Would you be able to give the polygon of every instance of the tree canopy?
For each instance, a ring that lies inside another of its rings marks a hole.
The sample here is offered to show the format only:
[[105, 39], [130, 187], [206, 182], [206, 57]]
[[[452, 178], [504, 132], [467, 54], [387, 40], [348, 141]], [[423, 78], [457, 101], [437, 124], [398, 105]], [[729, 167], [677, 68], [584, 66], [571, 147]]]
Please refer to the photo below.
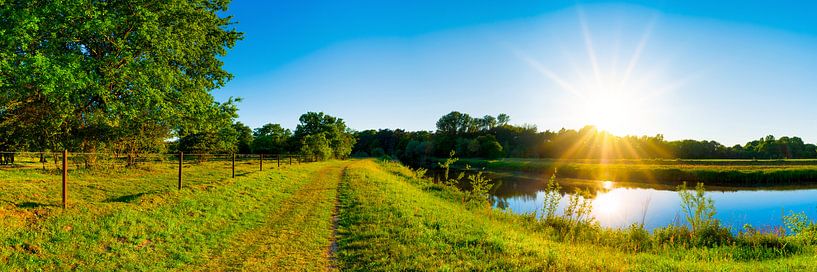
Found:
[[[351, 130], [347, 128], [343, 119], [324, 114], [323, 112], [309, 112], [300, 116], [299, 121], [292, 138], [294, 143], [299, 146], [302, 152], [313, 155], [318, 155], [324, 158], [330, 158], [332, 157], [342, 159], [349, 157], [355, 144], [356, 140]], [[326, 150], [331, 150], [331, 154], [326, 154]], [[328, 146], [328, 149], [324, 148], [324, 145]], [[308, 138], [309, 135], [314, 135]]]
[[105, 148], [116, 151], [131, 152], [152, 148], [174, 136], [205, 145], [209, 136], [232, 132], [228, 129], [237, 115], [233, 98], [223, 103], [215, 101], [210, 92], [223, 86], [233, 76], [223, 69], [222, 58], [243, 35], [234, 29], [232, 19], [221, 15], [227, 8], [229, 0], [110, 1], [87, 0], [71, 1], [4, 1], [0, 8], [0, 132], [0, 144], [10, 148], [26, 148], [32, 150], [49, 150], [64, 149], [93, 151]]

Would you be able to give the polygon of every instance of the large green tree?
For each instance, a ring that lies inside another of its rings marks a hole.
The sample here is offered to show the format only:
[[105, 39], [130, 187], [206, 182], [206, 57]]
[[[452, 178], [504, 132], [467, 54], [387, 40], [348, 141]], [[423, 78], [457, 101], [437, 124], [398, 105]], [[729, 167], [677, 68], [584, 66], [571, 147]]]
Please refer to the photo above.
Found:
[[3, 139], [8, 144], [37, 149], [63, 149], [95, 151], [101, 148], [121, 149], [113, 151], [134, 152], [154, 146], [173, 136], [181, 138], [196, 134], [218, 134], [236, 115], [232, 99], [224, 103], [216, 102], [210, 92], [223, 86], [231, 78], [220, 59], [243, 36], [233, 28], [231, 18], [222, 15], [230, 2], [225, 0], [109, 0], [50, 1], [46, 0], [0, 0], [0, 130], [9, 130], [22, 135]]
[[280, 124], [268, 124], [256, 129], [253, 134], [254, 138], [252, 145], [252, 149], [254, 153], [273, 154], [280, 154], [288, 151], [288, 139], [292, 136], [292, 132], [288, 129], [283, 128]]
[[[326, 139], [332, 152], [331, 156], [335, 158], [344, 159], [349, 157], [356, 142], [356, 139], [353, 133], [346, 125], [343, 119], [324, 114], [323, 112], [309, 112], [300, 116], [299, 120], [300, 122], [293, 133], [292, 142], [298, 146], [297, 150], [305, 151], [302, 147], [307, 146], [311, 143], [317, 144], [320, 140], [320, 136], [308, 138], [306, 137], [310, 135], [317, 135], [322, 134], [322, 137]], [[311, 148], [308, 149], [314, 151], [319, 149]]]

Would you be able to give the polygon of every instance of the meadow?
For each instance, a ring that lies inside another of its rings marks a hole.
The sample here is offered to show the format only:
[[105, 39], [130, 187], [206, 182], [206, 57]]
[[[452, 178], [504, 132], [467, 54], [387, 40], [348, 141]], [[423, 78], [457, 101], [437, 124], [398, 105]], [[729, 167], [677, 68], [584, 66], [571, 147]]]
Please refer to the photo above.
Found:
[[256, 161], [243, 161], [240, 175], [230, 179], [229, 165], [219, 161], [186, 164], [186, 185], [181, 191], [175, 188], [175, 165], [171, 163], [146, 164], [141, 167], [117, 170], [76, 170], [71, 173], [72, 202], [68, 209], [59, 208], [59, 176], [56, 171], [27, 168], [0, 169], [2, 190], [0, 210], [0, 259], [4, 265], [1, 270], [87, 270], [92, 271], [139, 270], [221, 271], [225, 270], [378, 271], [410, 270], [439, 271], [494, 270], [529, 271], [583, 271], [616, 270], [654, 271], [683, 270], [695, 271], [806, 270], [817, 269], [817, 250], [811, 236], [758, 231], [741, 236], [717, 237], [718, 232], [691, 232], [682, 228], [669, 228], [651, 233], [636, 227], [620, 230], [601, 228], [589, 221], [542, 220], [533, 215], [521, 215], [491, 208], [485, 199], [466, 191], [437, 183], [398, 163], [368, 159], [297, 164], [258, 171]]
[[[593, 160], [522, 159], [509, 158], [496, 160], [474, 159], [460, 159], [453, 167], [462, 168], [469, 164], [472, 168], [490, 171], [515, 171], [551, 174], [557, 169], [560, 177], [635, 182], [664, 183], [675, 185], [685, 182], [703, 182], [709, 185], [736, 186], [760, 186], [800, 184], [817, 182], [817, 160], [704, 160], [611, 160], [607, 161]], [[443, 159], [435, 159], [435, 164]]]

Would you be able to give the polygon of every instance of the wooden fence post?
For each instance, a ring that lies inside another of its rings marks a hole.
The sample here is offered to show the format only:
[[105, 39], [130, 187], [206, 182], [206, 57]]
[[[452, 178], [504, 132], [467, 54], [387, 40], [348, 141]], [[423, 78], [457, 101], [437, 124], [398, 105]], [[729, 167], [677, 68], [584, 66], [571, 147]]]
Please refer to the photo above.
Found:
[[289, 164], [291, 167], [292, 163], [292, 155], [288, 155], [289, 159]]
[[260, 157], [259, 163], [260, 161], [259, 167], [259, 171], [263, 171], [263, 154], [260, 154], [260, 155], [259, 159]]
[[232, 173], [232, 178], [235, 178], [235, 160], [236, 156], [234, 152], [232, 155], [232, 167], [231, 165]]
[[182, 186], [182, 171], [184, 154], [180, 150], [179, 154], [178, 169], [178, 190], [181, 190]]
[[68, 198], [67, 191], [67, 150], [63, 150], [62, 175], [62, 205], [64, 209], [67, 208], [67, 196]]
[[280, 170], [281, 164], [281, 157], [280, 153], [278, 154], [277, 155], [277, 166]]

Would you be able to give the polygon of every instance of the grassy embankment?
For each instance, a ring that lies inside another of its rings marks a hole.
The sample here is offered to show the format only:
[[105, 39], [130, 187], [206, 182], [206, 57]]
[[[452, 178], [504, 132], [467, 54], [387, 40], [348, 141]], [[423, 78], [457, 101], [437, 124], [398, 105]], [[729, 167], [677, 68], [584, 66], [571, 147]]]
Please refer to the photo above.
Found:
[[[741, 271], [817, 270], [817, 257], [814, 246], [805, 246], [795, 249], [772, 248], [781, 241], [767, 235], [735, 240], [728, 244], [707, 247], [661, 241], [662, 237], [641, 231], [590, 229], [580, 239], [568, 239], [558, 234], [558, 230], [529, 216], [516, 215], [490, 209], [483, 205], [462, 205], [459, 192], [414, 177], [414, 173], [404, 167], [394, 164], [378, 165], [371, 161], [360, 161], [350, 166], [341, 188], [341, 208], [339, 266], [351, 270], [562, 270], [577, 271], [617, 270], [668, 271], [702, 270]], [[752, 245], [746, 245], [746, 241], [757, 241]]]
[[[415, 173], [397, 164], [363, 160], [314, 163], [261, 172], [250, 172], [235, 179], [227, 178], [228, 170], [221, 162], [187, 166], [187, 173], [201, 172], [199, 179], [189, 176], [186, 188], [177, 192], [174, 187], [174, 168], [170, 166], [102, 174], [91, 171], [74, 173], [72, 180], [74, 196], [71, 209], [56, 208], [57, 196], [45, 201], [60, 181], [54, 173], [31, 170], [0, 170], [1, 195], [0, 222], [0, 270], [250, 270], [443, 270], [726, 270], [817, 270], [817, 255], [813, 246], [799, 245], [793, 248], [774, 248], [782, 241], [796, 244], [792, 237], [769, 238], [767, 248], [760, 239], [756, 250], [736, 241], [718, 246], [702, 247], [660, 242], [660, 237], [639, 231], [620, 231], [589, 228], [580, 236], [568, 238], [557, 229], [530, 216], [517, 215], [490, 209], [486, 203], [463, 203], [462, 193], [415, 177]], [[337, 261], [330, 258], [330, 247], [333, 240], [333, 217], [337, 196], [341, 202]]]
[[479, 159], [461, 159], [454, 166], [461, 167], [467, 164], [475, 168], [491, 171], [514, 171], [544, 173], [550, 173], [558, 167], [559, 177], [588, 179], [678, 184], [684, 181], [691, 182], [703, 182], [708, 185], [745, 186], [779, 185], [812, 183], [817, 182], [817, 161], [813, 160], [658, 160], [623, 160], [604, 163], [594, 160], [513, 159], [485, 160]]
[[257, 161], [239, 162], [236, 179], [230, 179], [229, 163], [217, 162], [185, 165], [184, 189], [176, 191], [176, 165], [172, 163], [145, 165], [139, 168], [102, 171], [74, 171], [69, 173], [70, 209], [64, 210], [56, 206], [60, 200], [60, 177], [56, 172], [21, 168], [0, 170], [0, 264], [0, 270], [27, 270], [56, 271], [73, 269], [99, 271], [128, 270], [269, 270], [295, 268], [302, 270], [325, 270], [330, 265], [328, 245], [332, 235], [331, 218], [335, 205], [342, 163], [316, 163], [288, 166], [281, 170], [267, 168], [259, 173]]

